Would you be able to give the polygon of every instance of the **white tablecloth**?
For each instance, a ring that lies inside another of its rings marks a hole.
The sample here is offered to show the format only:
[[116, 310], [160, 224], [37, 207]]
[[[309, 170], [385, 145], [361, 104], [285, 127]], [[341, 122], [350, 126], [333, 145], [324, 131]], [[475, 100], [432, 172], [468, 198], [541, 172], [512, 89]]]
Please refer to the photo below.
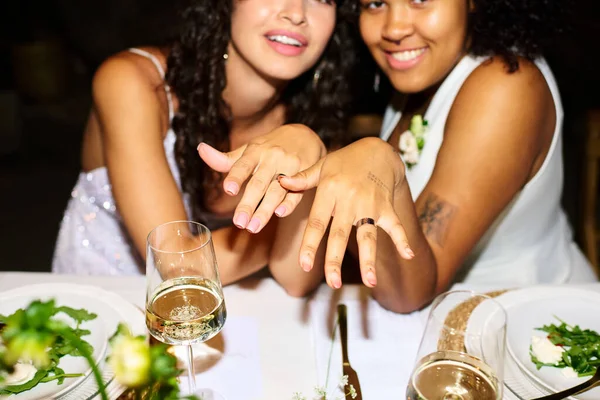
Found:
[[[290, 297], [271, 278], [258, 281], [246, 281], [242, 284], [225, 287], [224, 293], [229, 317], [246, 316], [255, 318], [258, 322], [259, 332], [260, 370], [262, 378], [262, 393], [261, 400], [280, 400], [291, 399], [294, 392], [301, 392], [312, 395], [314, 386], [318, 384], [316, 362], [311, 341], [309, 313], [309, 300]], [[28, 284], [60, 282], [93, 285], [116, 293], [143, 309], [145, 300], [145, 277], [110, 277], [55, 275], [46, 273], [11, 273], [0, 273], [0, 292]], [[356, 298], [357, 287], [347, 287], [344, 291], [344, 295]], [[227, 399], [231, 400], [255, 400], [253, 399]], [[236, 385], [234, 376], [231, 385]]]
[[[258, 329], [259, 375], [262, 381], [260, 396], [227, 400], [290, 400], [295, 392], [301, 392], [311, 399], [315, 386], [324, 383], [323, 365], [330, 355], [323, 353], [324, 342], [320, 332], [335, 319], [335, 305], [339, 302], [346, 302], [349, 306], [349, 353], [355, 369], [373, 362], [374, 357], [392, 357], [397, 361], [397, 383], [403, 388], [413, 365], [416, 348], [427, 311], [417, 312], [407, 316], [396, 316], [382, 309], [370, 299], [365, 287], [346, 284], [340, 291], [333, 291], [323, 285], [311, 299], [299, 299], [288, 296], [273, 280], [264, 279], [259, 281], [245, 281], [240, 284], [226, 287], [224, 291], [229, 318], [244, 317], [254, 320]], [[116, 293], [139, 307], [144, 309], [145, 293], [145, 277], [99, 277], [56, 275], [44, 273], [0, 273], [0, 292], [27, 284], [60, 282], [93, 285]], [[398, 342], [411, 343], [412, 354], [392, 354], [394, 349], [376, 354], [365, 354], [369, 348], [369, 325], [374, 333], [383, 320], [398, 333]], [[366, 392], [377, 385], [377, 375], [358, 371], [365, 400], [403, 399], [404, 393], [390, 393], [383, 398], [370, 398]], [[334, 355], [332, 371], [337, 371], [339, 358]], [[600, 282], [585, 286], [600, 291]], [[495, 288], [471, 287], [471, 289], [482, 292]], [[231, 384], [236, 385], [236, 377], [231, 377]], [[361, 340], [366, 341], [361, 352]], [[338, 376], [330, 376], [330, 380], [337, 380]], [[356, 321], [350, 321], [353, 315]]]

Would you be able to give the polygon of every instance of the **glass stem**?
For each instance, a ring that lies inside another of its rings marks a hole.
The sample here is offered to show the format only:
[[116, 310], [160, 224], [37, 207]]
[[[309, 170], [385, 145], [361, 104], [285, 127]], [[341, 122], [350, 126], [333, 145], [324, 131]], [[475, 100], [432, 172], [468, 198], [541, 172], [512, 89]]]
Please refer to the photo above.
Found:
[[194, 366], [194, 362], [193, 349], [192, 345], [188, 345], [188, 377], [189, 393], [192, 394], [196, 391], [195, 373]]

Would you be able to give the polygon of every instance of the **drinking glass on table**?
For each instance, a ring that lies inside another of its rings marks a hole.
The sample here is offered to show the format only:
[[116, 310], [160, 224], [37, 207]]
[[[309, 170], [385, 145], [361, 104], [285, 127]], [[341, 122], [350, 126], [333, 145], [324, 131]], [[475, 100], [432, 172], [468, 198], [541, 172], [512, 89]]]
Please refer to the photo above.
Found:
[[147, 239], [146, 273], [147, 283], [146, 306], [146, 323], [151, 335], [158, 340], [167, 344], [188, 346], [188, 372], [190, 393], [196, 392], [193, 350], [191, 345], [207, 341], [221, 331], [226, 319], [226, 309], [211, 234], [208, 228], [198, 223], [190, 221], [174, 221], [159, 226], [150, 232]]
[[490, 297], [469, 291], [454, 291], [442, 294], [435, 299], [432, 305], [425, 330], [417, 354], [417, 360], [409, 381], [406, 398], [411, 400], [502, 400], [504, 362], [506, 339], [506, 313], [502, 306]]

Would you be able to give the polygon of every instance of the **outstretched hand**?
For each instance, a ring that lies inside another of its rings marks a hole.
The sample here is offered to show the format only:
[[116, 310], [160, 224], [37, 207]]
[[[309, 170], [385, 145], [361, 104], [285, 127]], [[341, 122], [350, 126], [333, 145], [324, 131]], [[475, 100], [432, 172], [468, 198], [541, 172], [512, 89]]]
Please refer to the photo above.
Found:
[[303, 193], [289, 192], [278, 183], [280, 177], [294, 174], [313, 165], [326, 154], [325, 147], [316, 133], [303, 125], [285, 125], [267, 134], [252, 140], [247, 144], [227, 153], [223, 153], [204, 143], [198, 146], [199, 155], [213, 170], [227, 174], [223, 183], [224, 192], [232, 196], [237, 195], [246, 184], [242, 197], [234, 213], [233, 222], [238, 228], [245, 229], [256, 234], [267, 224], [274, 213], [281, 218], [290, 214], [302, 200]]
[[291, 177], [281, 177], [280, 182], [283, 187], [291, 191], [298, 192], [318, 187], [302, 242], [299, 259], [301, 267], [306, 271], [312, 269], [317, 249], [330, 224], [325, 263], [325, 274], [328, 285], [336, 289], [341, 287], [341, 265], [353, 225], [357, 227], [356, 231], [362, 280], [366, 286], [372, 287], [377, 284], [376, 263], [377, 235], [377, 226], [385, 231], [393, 241], [400, 255], [407, 260], [413, 258], [414, 254], [409, 245], [405, 231], [394, 209], [394, 196], [396, 187], [404, 180], [404, 165], [390, 145], [379, 139], [373, 138], [365, 138], [330, 154], [311, 167]]

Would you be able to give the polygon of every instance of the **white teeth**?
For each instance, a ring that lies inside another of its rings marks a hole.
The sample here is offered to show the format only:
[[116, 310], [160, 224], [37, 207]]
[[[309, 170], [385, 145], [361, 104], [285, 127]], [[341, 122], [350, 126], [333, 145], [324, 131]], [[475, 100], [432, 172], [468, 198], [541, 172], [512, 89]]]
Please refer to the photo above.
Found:
[[297, 47], [301, 47], [302, 43], [295, 39], [287, 36], [281, 35], [276, 35], [272, 36], [268, 36], [269, 40], [277, 42], [288, 45], [292, 45]]
[[425, 50], [423, 47], [422, 49], [412, 50], [400, 52], [392, 53], [392, 57], [397, 60], [400, 61], [408, 61], [416, 58], [422, 54]]

